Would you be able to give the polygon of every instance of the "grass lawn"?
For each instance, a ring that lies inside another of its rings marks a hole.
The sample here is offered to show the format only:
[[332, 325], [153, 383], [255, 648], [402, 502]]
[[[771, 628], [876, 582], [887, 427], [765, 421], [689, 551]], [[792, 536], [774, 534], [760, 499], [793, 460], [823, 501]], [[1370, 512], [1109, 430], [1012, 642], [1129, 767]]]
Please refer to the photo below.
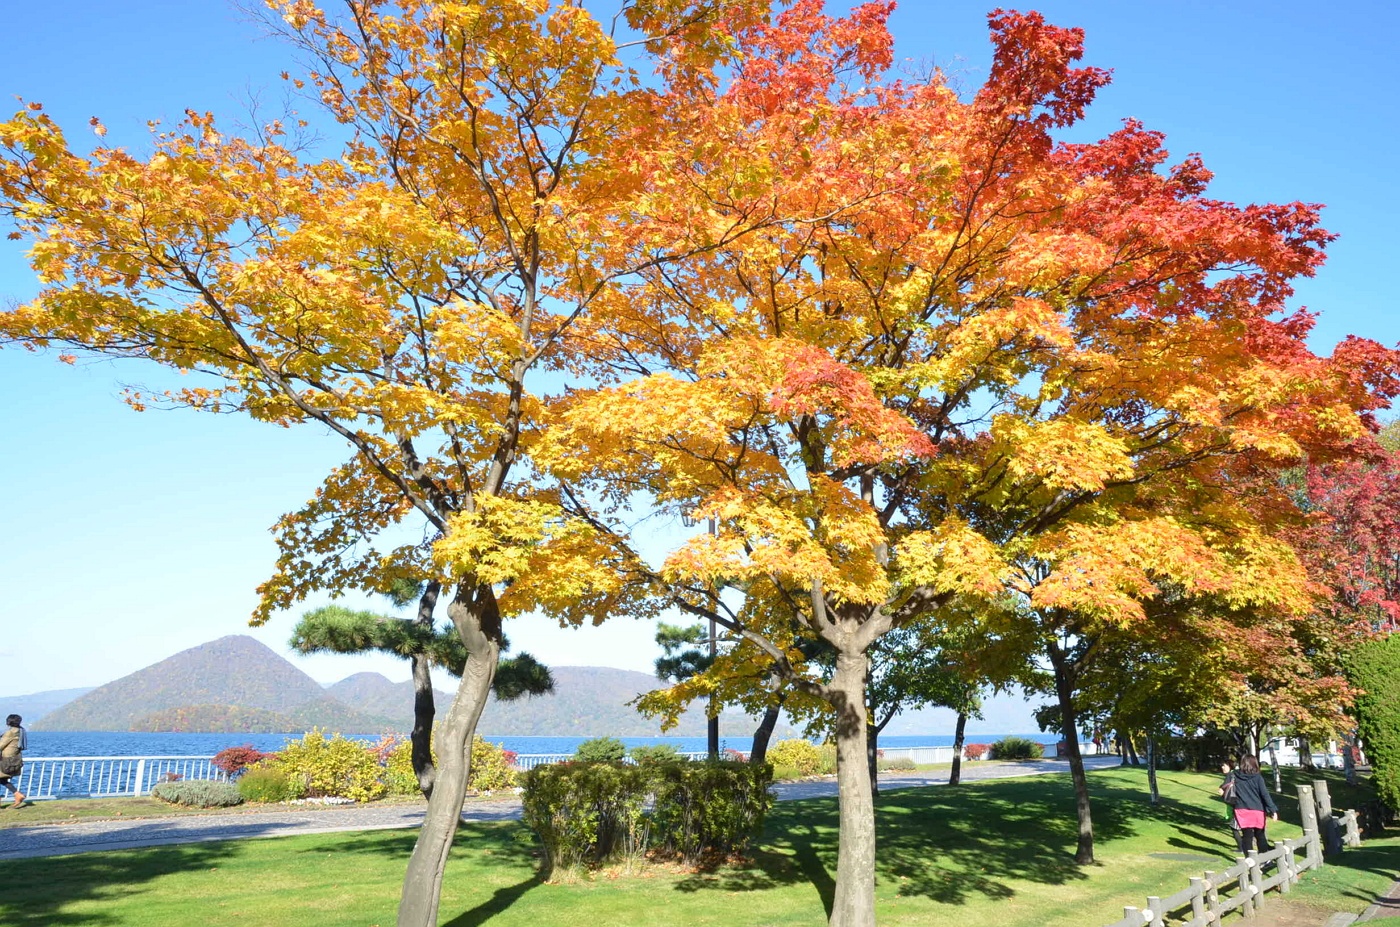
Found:
[[[21, 809], [15, 809], [6, 804], [0, 811], [0, 829], [32, 826], [38, 824], [55, 824], [102, 820], [120, 820], [180, 817], [194, 815], [253, 813], [267, 810], [268, 806], [244, 804], [230, 807], [204, 809], [184, 807], [149, 797], [118, 797], [116, 798], [62, 799], [27, 802]], [[382, 801], [423, 805], [422, 798], [410, 797], [386, 799]], [[325, 806], [310, 804], [286, 807], [301, 811], [323, 810]]]
[[[1143, 770], [1113, 769], [1091, 774], [1099, 861], [1091, 867], [1074, 867], [1073, 795], [1067, 775], [975, 782], [959, 787], [888, 791], [879, 800], [878, 908], [882, 926], [1096, 927], [1120, 918], [1124, 904], [1142, 905], [1149, 894], [1167, 895], [1186, 885], [1186, 877], [1229, 865], [1235, 851], [1221, 803], [1214, 800], [1217, 775], [1162, 773], [1163, 804], [1147, 804]], [[0, 893], [0, 924], [16, 927], [99, 925], [126, 927], [240, 927], [279, 924], [337, 927], [392, 924], [399, 881], [413, 840], [412, 832], [376, 832], [225, 842], [5, 862], [7, 891]], [[456, 927], [558, 927], [602, 925], [752, 927], [822, 924], [833, 885], [836, 837], [835, 801], [822, 799], [779, 803], [748, 865], [706, 874], [651, 867], [633, 876], [612, 871], [571, 883], [540, 883], [532, 835], [520, 824], [463, 826], [447, 873], [441, 922]], [[1398, 874], [1400, 840], [1380, 840], [1305, 879], [1291, 897], [1336, 910], [1359, 911]], [[1286, 821], [1270, 826], [1272, 837], [1298, 835], [1296, 808], [1287, 788], [1279, 800]], [[1337, 807], [1354, 803], [1342, 788], [1333, 787]]]

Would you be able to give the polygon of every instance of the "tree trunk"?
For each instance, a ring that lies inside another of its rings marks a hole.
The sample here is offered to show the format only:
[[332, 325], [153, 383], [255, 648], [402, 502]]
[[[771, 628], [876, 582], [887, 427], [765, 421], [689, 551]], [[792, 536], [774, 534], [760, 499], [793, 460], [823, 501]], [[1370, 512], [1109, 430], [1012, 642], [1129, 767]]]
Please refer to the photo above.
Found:
[[1157, 777], [1157, 763], [1155, 738], [1149, 733], [1146, 739], [1146, 743], [1150, 804], [1155, 805], [1160, 804], [1160, 795]]
[[1300, 767], [1307, 770], [1315, 770], [1315, 765], [1312, 758], [1312, 753], [1310, 741], [1307, 737], [1300, 735], [1297, 738], [1297, 747]]
[[468, 777], [472, 739], [490, 691], [501, 649], [500, 618], [491, 588], [484, 586], [469, 589], [460, 586], [448, 611], [469, 653], [456, 694], [438, 729], [438, 771], [427, 811], [407, 867], [397, 919], [397, 927], [436, 927], [444, 872], [463, 806]]
[[1120, 766], [1125, 766], [1129, 765], [1126, 743], [1126, 738], [1123, 731], [1120, 728], [1115, 739], [1115, 745], [1117, 753], [1121, 759]]
[[1268, 751], [1272, 768], [1274, 788], [1275, 794], [1279, 794], [1282, 790], [1280, 770], [1276, 746], [1277, 741], [1272, 739], [1268, 742]]
[[964, 738], [967, 716], [965, 712], [958, 712], [955, 730], [955, 740], [953, 746], [952, 766], [949, 781], [949, 786], [957, 786], [960, 782], [960, 772], [962, 752], [964, 744]]
[[1130, 762], [1134, 767], [1141, 765], [1139, 756], [1136, 750], [1132, 733], [1128, 732], [1125, 740], [1127, 755]]
[[759, 726], [755, 732], [749, 759], [749, 763], [761, 763], [766, 761], [766, 752], [773, 732], [779, 717], [780, 706], [770, 706], [765, 712]]
[[1344, 773], [1347, 784], [1353, 786], [1357, 785], [1356, 752], [1356, 744], [1357, 740], [1354, 732], [1343, 734], [1343, 744], [1342, 748]]
[[873, 724], [867, 722], [866, 735], [866, 754], [869, 780], [872, 797], [876, 797], [879, 793], [878, 772], [878, 739], [880, 729]]
[[1075, 859], [1077, 864], [1084, 865], [1093, 864], [1094, 858], [1092, 815], [1086, 775], [1077, 735], [1077, 720], [1073, 703], [1073, 689], [1063, 654], [1053, 643], [1049, 649], [1054, 671], [1057, 696], [1061, 715], [1061, 731], [1072, 732], [1064, 738], [1076, 796], [1076, 809], [1078, 824], [1078, 835]]
[[874, 809], [866, 748], [866, 714], [865, 689], [869, 662], [864, 653], [838, 653], [835, 673], [827, 688], [829, 700], [835, 710], [839, 815], [839, 834], [836, 882], [829, 923], [831, 927], [872, 927], [875, 923], [874, 888], [875, 847]]
[[[426, 799], [431, 800], [436, 773], [432, 757], [431, 741], [435, 712], [435, 704], [428, 656], [414, 653], [411, 658], [414, 693], [414, 721], [410, 736], [411, 762], [420, 790]], [[431, 630], [436, 603], [441, 589], [440, 583], [435, 580], [428, 583], [420, 599], [416, 623]]]

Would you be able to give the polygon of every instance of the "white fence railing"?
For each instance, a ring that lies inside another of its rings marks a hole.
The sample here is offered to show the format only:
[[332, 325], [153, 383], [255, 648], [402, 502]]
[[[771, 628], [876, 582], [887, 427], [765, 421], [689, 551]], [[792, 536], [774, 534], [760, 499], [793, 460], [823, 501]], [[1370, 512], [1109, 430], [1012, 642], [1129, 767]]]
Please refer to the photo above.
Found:
[[227, 780], [227, 775], [212, 765], [212, 756], [157, 756], [153, 757], [121, 756], [117, 757], [97, 757], [25, 758], [19, 786], [29, 800], [61, 798], [139, 796], [149, 794], [152, 785], [174, 779]]

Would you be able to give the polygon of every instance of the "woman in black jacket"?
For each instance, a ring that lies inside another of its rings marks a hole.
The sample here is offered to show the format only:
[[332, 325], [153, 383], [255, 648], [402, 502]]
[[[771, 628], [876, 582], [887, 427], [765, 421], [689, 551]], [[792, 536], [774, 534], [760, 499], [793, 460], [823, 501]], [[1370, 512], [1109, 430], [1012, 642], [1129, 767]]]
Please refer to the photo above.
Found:
[[1238, 842], [1241, 854], [1247, 854], [1253, 844], [1262, 854], [1272, 849], [1265, 836], [1266, 814], [1278, 821], [1278, 809], [1269, 793], [1256, 756], [1252, 754], [1246, 754], [1241, 756], [1234, 774], [1235, 820], [1239, 830]]

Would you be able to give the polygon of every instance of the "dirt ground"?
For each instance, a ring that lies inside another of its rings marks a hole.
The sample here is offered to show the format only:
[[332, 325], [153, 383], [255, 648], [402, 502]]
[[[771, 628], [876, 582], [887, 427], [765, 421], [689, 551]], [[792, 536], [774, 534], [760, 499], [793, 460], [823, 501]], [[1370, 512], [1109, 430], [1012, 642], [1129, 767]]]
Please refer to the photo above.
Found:
[[1274, 897], [1270, 899], [1262, 911], [1251, 920], [1239, 922], [1250, 927], [1322, 927], [1333, 912], [1327, 909]]

